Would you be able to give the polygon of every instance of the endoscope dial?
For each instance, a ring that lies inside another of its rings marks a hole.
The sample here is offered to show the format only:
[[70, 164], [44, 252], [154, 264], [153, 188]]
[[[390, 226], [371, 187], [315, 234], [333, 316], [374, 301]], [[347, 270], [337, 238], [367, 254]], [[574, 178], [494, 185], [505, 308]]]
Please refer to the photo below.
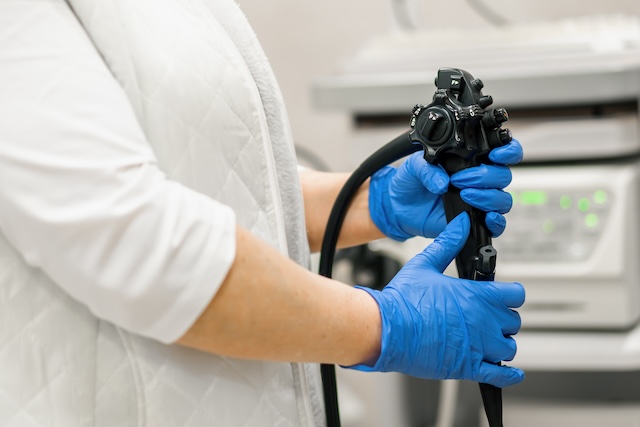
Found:
[[435, 156], [437, 149], [451, 141], [455, 125], [455, 120], [449, 111], [441, 106], [436, 105], [426, 106], [418, 105], [414, 108], [410, 123], [413, 130], [411, 133], [411, 141], [414, 143], [421, 143], [425, 148], [425, 154], [429, 156]]

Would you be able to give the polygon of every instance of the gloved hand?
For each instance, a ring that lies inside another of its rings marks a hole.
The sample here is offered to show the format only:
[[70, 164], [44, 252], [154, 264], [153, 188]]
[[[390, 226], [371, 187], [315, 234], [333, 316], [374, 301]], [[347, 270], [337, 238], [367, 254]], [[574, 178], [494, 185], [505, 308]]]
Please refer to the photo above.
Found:
[[516, 342], [510, 336], [517, 333], [521, 324], [519, 314], [510, 309], [523, 305], [525, 297], [524, 288], [519, 283], [478, 282], [444, 276], [442, 272], [464, 245], [470, 231], [470, 223], [467, 213], [462, 213], [452, 221], [438, 238], [422, 252], [409, 261], [381, 292], [363, 287], [378, 303], [382, 320], [381, 354], [373, 366], [357, 365], [348, 367], [363, 371], [395, 371], [422, 378], [437, 379], [465, 379], [492, 384], [498, 387], [512, 385], [523, 380], [524, 374], [520, 369], [494, 364], [504, 360], [512, 360], [516, 352]]
[[415, 153], [409, 157], [398, 167], [385, 167], [373, 175], [370, 182], [369, 197], [369, 208], [371, 217], [376, 226], [387, 236], [395, 240], [402, 241], [415, 236], [434, 237], [444, 229], [446, 221], [441, 195], [447, 191], [449, 183], [461, 189], [461, 198], [470, 205], [487, 212], [486, 225], [495, 238], [505, 230], [506, 221], [502, 214], [511, 210], [512, 200], [510, 194], [502, 191], [511, 181], [511, 171], [505, 166], [519, 163], [523, 156], [522, 148], [518, 140], [512, 140], [509, 144], [492, 150], [489, 154], [489, 159], [496, 165], [483, 165], [461, 171], [450, 177], [440, 166], [431, 165], [424, 160], [421, 152]]

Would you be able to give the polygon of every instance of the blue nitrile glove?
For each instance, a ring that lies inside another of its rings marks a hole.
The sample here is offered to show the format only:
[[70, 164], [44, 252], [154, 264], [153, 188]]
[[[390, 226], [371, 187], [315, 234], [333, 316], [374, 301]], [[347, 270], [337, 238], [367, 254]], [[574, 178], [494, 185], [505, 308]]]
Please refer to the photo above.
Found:
[[486, 223], [488, 229], [495, 238], [505, 230], [506, 221], [502, 214], [508, 212], [512, 205], [512, 197], [502, 190], [511, 182], [511, 173], [507, 165], [516, 164], [522, 160], [523, 152], [520, 143], [515, 139], [508, 144], [490, 151], [489, 158], [496, 165], [483, 165], [458, 172], [450, 178], [441, 167], [429, 164], [423, 158], [421, 152], [415, 153], [407, 158], [399, 167], [385, 167], [374, 174], [371, 179], [369, 193], [369, 208], [371, 217], [376, 226], [387, 236], [395, 240], [401, 241], [415, 236], [434, 237], [445, 228], [446, 220], [441, 195], [447, 191], [449, 183], [461, 189], [461, 198], [470, 205], [487, 212]]
[[470, 231], [470, 222], [467, 214], [463, 213], [451, 221], [439, 237], [421, 253], [410, 260], [381, 292], [363, 287], [378, 303], [382, 320], [381, 351], [380, 356], [373, 366], [357, 365], [348, 368], [364, 371], [395, 371], [421, 378], [436, 379], [464, 379], [487, 383], [500, 387], [512, 385], [523, 380], [525, 374], [520, 369], [494, 364], [504, 360], [512, 360], [516, 352], [516, 344], [511, 335], [516, 334], [521, 326], [520, 315], [511, 309], [523, 304], [525, 297], [524, 288], [519, 283], [479, 282], [449, 277], [441, 274], [464, 245]]

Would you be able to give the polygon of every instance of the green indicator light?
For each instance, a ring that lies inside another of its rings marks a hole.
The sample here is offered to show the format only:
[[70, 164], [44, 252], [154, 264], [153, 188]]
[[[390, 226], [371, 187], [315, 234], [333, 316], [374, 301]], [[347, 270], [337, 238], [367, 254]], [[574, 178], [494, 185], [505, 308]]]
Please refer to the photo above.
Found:
[[548, 196], [546, 192], [540, 191], [526, 191], [521, 193], [519, 198], [521, 203], [524, 205], [542, 205], [546, 204], [548, 200]]
[[585, 225], [590, 228], [593, 228], [597, 226], [599, 222], [599, 218], [598, 215], [592, 213], [585, 216]]
[[593, 198], [594, 202], [598, 204], [604, 204], [607, 200], [607, 193], [603, 190], [599, 190], [594, 193]]
[[564, 195], [560, 198], [560, 207], [565, 210], [569, 209], [572, 205], [572, 200], [570, 196]]
[[588, 211], [590, 207], [590, 203], [589, 199], [585, 198], [581, 198], [578, 202], [578, 209], [583, 212], [584, 212]]
[[543, 224], [543, 230], [545, 234], [550, 234], [554, 232], [556, 228], [555, 224], [554, 222], [550, 220], [546, 220]]

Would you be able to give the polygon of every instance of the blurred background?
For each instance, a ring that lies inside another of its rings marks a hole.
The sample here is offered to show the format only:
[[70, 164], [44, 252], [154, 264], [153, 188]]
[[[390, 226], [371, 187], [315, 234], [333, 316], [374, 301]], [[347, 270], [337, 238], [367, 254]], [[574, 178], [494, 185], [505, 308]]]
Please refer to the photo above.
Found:
[[[413, 105], [430, 103], [434, 89], [433, 80], [439, 67], [462, 67], [485, 82], [484, 93], [493, 95], [496, 105], [510, 110], [508, 126], [525, 147], [525, 162], [514, 169], [514, 181], [509, 189], [515, 199], [506, 233], [494, 242], [498, 252], [498, 279], [522, 281], [527, 289], [527, 303], [522, 310], [523, 330], [518, 336], [519, 354], [513, 363], [526, 369], [526, 382], [505, 391], [505, 426], [605, 426], [640, 427], [640, 230], [636, 218], [640, 203], [640, 148], [638, 106], [640, 95], [640, 2], [636, 0], [610, 0], [606, 2], [560, 1], [453, 0], [442, 2], [411, 0], [346, 1], [238, 0], [256, 32], [276, 74], [286, 102], [300, 163], [319, 169], [350, 172], [373, 151], [406, 129]], [[475, 427], [484, 426], [476, 384], [470, 383], [423, 381], [392, 374], [362, 374], [338, 369], [343, 426]], [[341, 254], [335, 269], [335, 277], [350, 283], [381, 285], [429, 241], [414, 239], [404, 244], [382, 241]]]
[[[351, 142], [352, 121], [348, 110], [336, 111], [319, 108], [313, 104], [311, 87], [315, 79], [338, 71], [374, 37], [399, 31], [393, 12], [393, 2], [399, 0], [353, 0], [349, 1], [325, 0], [321, 2], [305, 0], [238, 0], [240, 5], [257, 34], [275, 72], [287, 105], [296, 144], [313, 151], [335, 171], [351, 171], [358, 163], [344, 152]], [[486, 0], [486, 7], [515, 25], [577, 17], [622, 14], [640, 17], [640, 2], [633, 0], [610, 0], [606, 2], [590, 2], [578, 0], [555, 1], [551, 0], [532, 1]], [[416, 11], [415, 21], [424, 29], [461, 29], [467, 32], [480, 31], [493, 27], [472, 5], [476, 1], [454, 0], [439, 2], [425, 0], [409, 3]], [[431, 100], [432, 93], [423, 93], [421, 101], [427, 103]], [[407, 106], [407, 115], [418, 100], [413, 104]], [[428, 76], [429, 82], [436, 76]]]

